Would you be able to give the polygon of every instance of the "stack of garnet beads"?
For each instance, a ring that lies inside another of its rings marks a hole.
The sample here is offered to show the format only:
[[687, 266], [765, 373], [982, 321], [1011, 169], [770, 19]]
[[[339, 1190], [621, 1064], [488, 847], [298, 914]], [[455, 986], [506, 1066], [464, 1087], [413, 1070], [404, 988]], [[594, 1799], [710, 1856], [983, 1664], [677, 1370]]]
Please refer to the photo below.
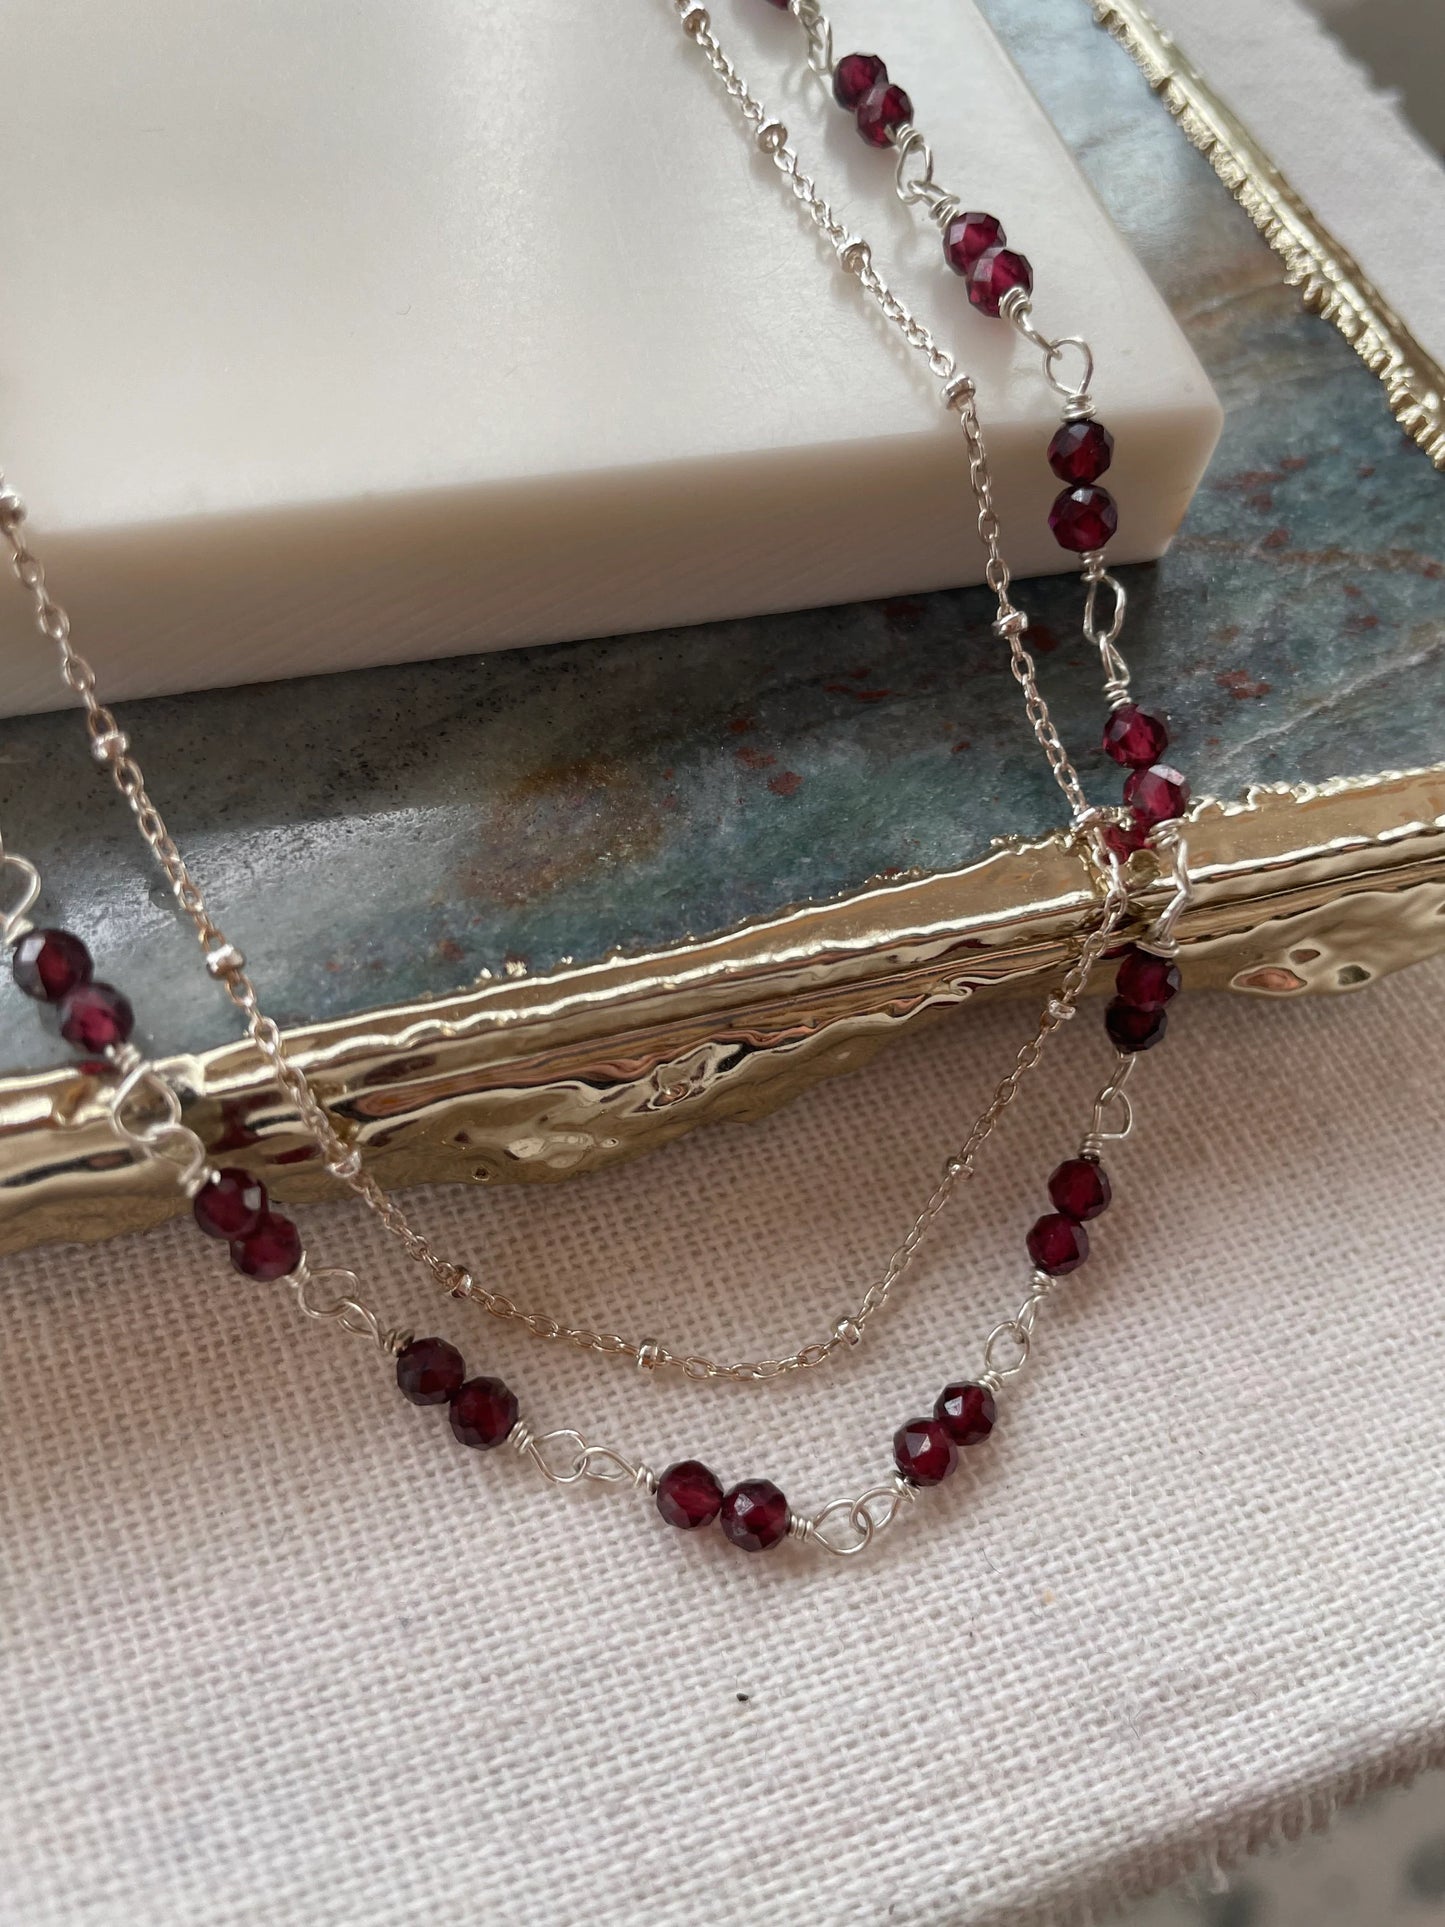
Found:
[[1102, 746], [1107, 756], [1128, 770], [1122, 797], [1132, 819], [1127, 823], [1110, 825], [1104, 832], [1105, 842], [1122, 862], [1147, 845], [1151, 830], [1182, 815], [1190, 800], [1189, 784], [1177, 769], [1161, 761], [1170, 741], [1164, 718], [1130, 701], [1113, 709], [1104, 728]]
[[1087, 1260], [1090, 1247], [1085, 1225], [1108, 1208], [1112, 1195], [1108, 1178], [1096, 1160], [1082, 1156], [1062, 1162], [1050, 1176], [1048, 1187], [1052, 1210], [1037, 1219], [1026, 1239], [1029, 1256], [1036, 1270], [1049, 1277], [1061, 1277], [1075, 1270]]
[[1049, 527], [1059, 545], [1072, 553], [1087, 554], [1103, 549], [1118, 530], [1118, 508], [1110, 492], [1098, 484], [1098, 479], [1111, 465], [1114, 443], [1111, 433], [1101, 424], [1090, 419], [1066, 420], [1050, 440], [1046, 456], [1055, 475], [1066, 484], [1049, 510]]
[[462, 1353], [439, 1337], [413, 1338], [396, 1356], [397, 1386], [409, 1401], [419, 1406], [448, 1405], [451, 1429], [458, 1442], [472, 1449], [492, 1449], [504, 1443], [517, 1424], [519, 1408], [516, 1397], [502, 1380], [484, 1375], [467, 1379]]
[[57, 1006], [60, 1032], [68, 1043], [96, 1055], [128, 1042], [135, 1023], [131, 1002], [114, 986], [93, 980], [93, 963], [86, 945], [71, 932], [54, 928], [30, 930], [13, 945], [12, 974], [20, 990], [38, 1001]]
[[192, 1208], [196, 1224], [205, 1235], [228, 1242], [233, 1267], [245, 1276], [259, 1282], [273, 1281], [294, 1272], [304, 1256], [300, 1231], [290, 1219], [270, 1209], [265, 1185], [250, 1173], [234, 1166], [214, 1171], [196, 1193]]
[[845, 56], [836, 64], [833, 77], [833, 93], [840, 106], [854, 114], [860, 136], [869, 146], [884, 147], [890, 145], [898, 128], [912, 122], [913, 104], [905, 90], [889, 81], [885, 64], [879, 56], [855, 52]]
[[996, 1420], [996, 1403], [988, 1387], [972, 1382], [957, 1382], [946, 1386], [935, 1401], [932, 1416], [909, 1420], [893, 1436], [894, 1461], [900, 1475], [915, 1487], [938, 1485], [956, 1469], [961, 1449], [981, 1442], [990, 1435]]

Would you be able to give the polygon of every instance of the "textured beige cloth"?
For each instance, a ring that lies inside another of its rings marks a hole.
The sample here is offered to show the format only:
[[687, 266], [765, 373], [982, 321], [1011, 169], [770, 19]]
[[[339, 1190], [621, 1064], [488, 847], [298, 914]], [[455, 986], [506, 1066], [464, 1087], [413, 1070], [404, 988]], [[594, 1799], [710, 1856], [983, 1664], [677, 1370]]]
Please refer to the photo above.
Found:
[[[3, 1557], [0, 1639], [0, 1919], [5, 1927], [624, 1923], [948, 1927], [1072, 1921], [1409, 1770], [1445, 1747], [1445, 1294], [1441, 1291], [1442, 969], [1435, 965], [1352, 996], [1305, 1006], [1184, 997], [1166, 1045], [1138, 1066], [1139, 1133], [1110, 1156], [1116, 1195], [1087, 1268], [1064, 1286], [993, 1440], [861, 1561], [835, 1562], [790, 1545], [762, 1558], [669, 1531], [634, 1493], [549, 1491], [515, 1456], [458, 1450], [440, 1413], [407, 1407], [370, 1347], [299, 1320], [278, 1288], [242, 1284], [188, 1225], [90, 1252], [44, 1251], [3, 1265]], [[953, 1017], [760, 1126], [711, 1129], [625, 1171], [547, 1191], [417, 1194], [420, 1222], [519, 1296], [679, 1343], [753, 1353], [824, 1333], [874, 1274], [1033, 1016], [1003, 1006]], [[1094, 1010], [1065, 1032], [894, 1313], [844, 1364], [773, 1389], [691, 1389], [505, 1332], [468, 1306], [440, 1305], [355, 1208], [303, 1214], [318, 1257], [355, 1263], [386, 1312], [444, 1332], [517, 1386], [528, 1414], [666, 1461], [696, 1452], [728, 1475], [771, 1474], [802, 1504], [859, 1489], [886, 1466], [891, 1429], [977, 1360], [983, 1335], [1022, 1295], [1022, 1238], [1053, 1160], [1071, 1150], [1108, 1057]]]

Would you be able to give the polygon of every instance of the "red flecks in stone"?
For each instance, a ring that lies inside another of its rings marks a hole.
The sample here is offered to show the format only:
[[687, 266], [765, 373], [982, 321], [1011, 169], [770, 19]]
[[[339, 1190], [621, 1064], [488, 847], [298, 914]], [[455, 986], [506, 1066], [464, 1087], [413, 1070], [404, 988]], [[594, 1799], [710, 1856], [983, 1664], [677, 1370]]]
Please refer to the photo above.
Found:
[[436, 943], [436, 953], [440, 959], [449, 963], [459, 963], [464, 959], [465, 953], [462, 947], [456, 940], [449, 937], [444, 937]]
[[1288, 547], [1291, 539], [1290, 531], [1284, 527], [1275, 527], [1263, 538], [1261, 546], [1268, 550], [1280, 550]]
[[960, 754], [969, 750], [972, 746], [970, 739], [961, 739], [952, 745], [950, 753], [954, 755]]
[[787, 797], [794, 795], [803, 785], [803, 777], [794, 771], [784, 770], [768, 780], [768, 789], [778, 796]]
[[893, 626], [910, 629], [915, 628], [921, 623], [926, 612], [926, 605], [922, 598], [915, 597], [902, 597], [886, 601], [882, 606], [882, 612], [886, 620]]
[[1268, 681], [1251, 679], [1247, 671], [1241, 670], [1224, 671], [1215, 677], [1216, 684], [1237, 700], [1248, 700], [1261, 698], [1271, 692], [1272, 686]]
[[777, 760], [774, 755], [749, 747], [742, 747], [734, 752], [736, 759], [749, 769], [758, 770], [774, 766]]
[[1279, 466], [1282, 471], [1293, 473], [1302, 471], [1308, 467], [1308, 458], [1304, 456], [1289, 456], [1281, 458]]
[[1370, 612], [1349, 616], [1345, 624], [1346, 632], [1353, 634], [1368, 633], [1378, 628], [1381, 620], [1377, 614]]
[[736, 734], [746, 733], [756, 728], [756, 718], [750, 715], [743, 715], [729, 719], [727, 726], [729, 731]]
[[1361, 463], [1357, 469], [1357, 475], [1359, 479], [1370, 479], [1375, 475], [1376, 471], [1375, 465], [1370, 463]]

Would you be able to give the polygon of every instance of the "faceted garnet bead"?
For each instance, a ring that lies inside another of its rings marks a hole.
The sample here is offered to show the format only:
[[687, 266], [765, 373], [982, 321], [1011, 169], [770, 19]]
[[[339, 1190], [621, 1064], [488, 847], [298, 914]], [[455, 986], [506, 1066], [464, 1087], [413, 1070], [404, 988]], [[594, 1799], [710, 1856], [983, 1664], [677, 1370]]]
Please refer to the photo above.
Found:
[[664, 1520], [678, 1529], [693, 1530], [711, 1524], [718, 1516], [723, 1503], [723, 1490], [720, 1483], [708, 1467], [697, 1461], [681, 1461], [670, 1466], [659, 1478], [656, 1495], [657, 1508]]
[[260, 1282], [268, 1282], [290, 1274], [300, 1262], [303, 1250], [301, 1235], [295, 1224], [283, 1215], [267, 1210], [249, 1233], [233, 1241], [230, 1248], [232, 1265], [244, 1275]]
[[913, 108], [910, 98], [902, 88], [892, 84], [881, 84], [870, 88], [857, 103], [856, 116], [859, 133], [868, 144], [880, 147], [889, 145], [897, 128], [912, 120]]
[[980, 1442], [990, 1434], [996, 1421], [996, 1406], [993, 1394], [985, 1387], [973, 1382], [959, 1382], [945, 1387], [935, 1402], [934, 1415], [947, 1431], [954, 1444], [961, 1448]]
[[1041, 1216], [1031, 1229], [1027, 1238], [1027, 1249], [1035, 1268], [1049, 1276], [1065, 1276], [1084, 1263], [1089, 1253], [1089, 1238], [1082, 1225], [1072, 1218], [1058, 1212]]
[[79, 938], [62, 929], [39, 929], [27, 933], [15, 944], [12, 956], [12, 971], [15, 982], [25, 994], [42, 1002], [58, 1003], [76, 988], [91, 981], [93, 966], [88, 950]]
[[1107, 1208], [1111, 1200], [1111, 1188], [1108, 1178], [1098, 1163], [1091, 1159], [1081, 1157], [1064, 1161], [1054, 1171], [1049, 1180], [1049, 1194], [1056, 1211], [1078, 1222], [1092, 1220]]
[[1132, 946], [1125, 953], [1116, 977], [1116, 991], [1119, 999], [1142, 1010], [1162, 1010], [1182, 987], [1178, 963]]
[[1163, 1038], [1167, 1024], [1167, 1013], [1162, 1009], [1144, 1009], [1116, 997], [1106, 1008], [1105, 1023], [1107, 1034], [1120, 1052], [1131, 1054], [1151, 1048]]
[[450, 1421], [452, 1432], [460, 1444], [477, 1449], [491, 1449], [503, 1443], [514, 1428], [518, 1417], [518, 1401], [502, 1380], [483, 1376], [468, 1380], [455, 1391], [450, 1400]]
[[1024, 256], [1006, 247], [995, 246], [985, 249], [975, 260], [967, 272], [967, 293], [971, 304], [987, 315], [998, 317], [1004, 297], [1015, 288], [1032, 291], [1032, 268]]
[[129, 1000], [112, 986], [101, 982], [86, 982], [78, 985], [65, 996], [60, 1006], [60, 1032], [66, 1041], [84, 1050], [98, 1054], [128, 1040], [134, 1025], [134, 1014]]
[[856, 110], [863, 98], [874, 88], [887, 83], [887, 69], [881, 57], [866, 53], [850, 53], [839, 60], [835, 67], [833, 78], [833, 94], [839, 104], [850, 111]]
[[1054, 434], [1048, 446], [1047, 457], [1051, 468], [1060, 479], [1074, 485], [1096, 481], [1110, 466], [1114, 443], [1111, 433], [1099, 423], [1088, 419], [1064, 423]]
[[1118, 764], [1131, 768], [1142, 767], [1157, 762], [1168, 746], [1168, 728], [1162, 717], [1133, 703], [1126, 703], [1111, 712], [1103, 733], [1102, 746], [1106, 754]]
[[1006, 238], [1002, 224], [992, 214], [976, 211], [967, 211], [957, 214], [944, 229], [943, 244], [945, 259], [952, 270], [961, 276], [967, 274], [981, 255], [991, 248], [1002, 246]]
[[930, 1486], [942, 1482], [957, 1466], [958, 1448], [949, 1430], [937, 1417], [915, 1419], [902, 1426], [895, 1434], [893, 1443], [895, 1463], [902, 1476], [915, 1486]]
[[208, 1236], [231, 1241], [243, 1238], [255, 1230], [267, 1208], [267, 1191], [261, 1181], [243, 1169], [229, 1167], [216, 1171], [196, 1195], [193, 1204], [193, 1214], [198, 1227]]
[[1188, 782], [1179, 771], [1165, 764], [1157, 763], [1148, 767], [1134, 770], [1124, 783], [1124, 800], [1138, 822], [1151, 828], [1181, 816], [1191, 800]]
[[1148, 830], [1137, 823], [1114, 824], [1110, 823], [1102, 829], [1101, 834], [1106, 847], [1122, 862], [1127, 862], [1132, 855], [1148, 846]]
[[398, 1388], [409, 1401], [420, 1407], [448, 1403], [461, 1387], [466, 1373], [461, 1353], [446, 1341], [434, 1336], [414, 1339], [397, 1355], [396, 1372]]
[[789, 1508], [784, 1494], [768, 1480], [744, 1481], [729, 1490], [722, 1499], [720, 1511], [721, 1528], [730, 1542], [744, 1550], [761, 1551], [776, 1545], [788, 1534]]
[[1049, 526], [1059, 545], [1069, 551], [1082, 554], [1103, 548], [1116, 533], [1118, 520], [1116, 503], [1106, 489], [1094, 484], [1083, 484], [1062, 491], [1056, 498], [1048, 517]]

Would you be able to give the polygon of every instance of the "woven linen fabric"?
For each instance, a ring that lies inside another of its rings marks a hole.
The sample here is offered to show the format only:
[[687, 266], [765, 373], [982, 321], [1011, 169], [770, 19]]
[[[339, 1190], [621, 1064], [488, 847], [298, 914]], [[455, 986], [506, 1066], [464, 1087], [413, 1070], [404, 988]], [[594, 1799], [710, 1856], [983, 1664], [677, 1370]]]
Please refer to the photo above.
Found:
[[[1415, 1770], [1445, 1749], [1445, 1296], [1441, 1284], [1441, 968], [1437, 964], [1338, 999], [1288, 1005], [1186, 994], [1135, 1080], [1139, 1130], [1107, 1158], [1116, 1191], [1087, 1268], [1062, 1284], [993, 1438], [858, 1561], [787, 1545], [761, 1557], [669, 1529], [633, 1491], [548, 1489], [514, 1453], [460, 1450], [441, 1412], [407, 1406], [373, 1347], [297, 1317], [282, 1287], [249, 1285], [186, 1223], [89, 1251], [44, 1249], [3, 1265], [0, 1920], [13, 1927], [631, 1923], [1006, 1927], [1079, 1921]], [[685, 1346], [757, 1357], [823, 1333], [861, 1296], [1034, 1017], [998, 1004], [948, 1018], [761, 1124], [709, 1129], [626, 1169], [548, 1189], [414, 1194], [417, 1221], [520, 1300]], [[894, 1427], [979, 1363], [982, 1338], [1024, 1295], [1023, 1234], [1110, 1064], [1095, 1005], [1064, 1031], [889, 1315], [838, 1365], [771, 1387], [692, 1387], [531, 1339], [439, 1298], [356, 1206], [302, 1213], [316, 1259], [356, 1265], [370, 1300], [509, 1378], [539, 1425], [572, 1425], [659, 1465], [696, 1453], [730, 1478], [768, 1474], [808, 1508], [884, 1474]]]

